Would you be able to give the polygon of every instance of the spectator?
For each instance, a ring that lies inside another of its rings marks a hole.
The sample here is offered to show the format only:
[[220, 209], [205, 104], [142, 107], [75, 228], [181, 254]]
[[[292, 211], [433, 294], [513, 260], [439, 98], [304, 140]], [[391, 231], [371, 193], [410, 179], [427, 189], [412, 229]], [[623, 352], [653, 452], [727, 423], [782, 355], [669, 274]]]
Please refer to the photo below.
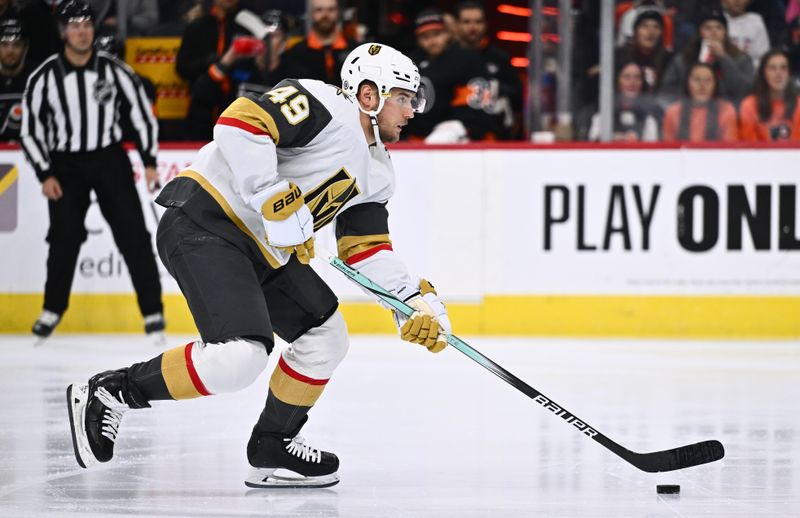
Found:
[[337, 0], [310, 0], [311, 26], [307, 37], [292, 45], [280, 57], [280, 64], [270, 77], [270, 83], [275, 83], [285, 78], [297, 78], [316, 79], [331, 84], [338, 84], [342, 65], [349, 52], [354, 48], [354, 43], [346, 38], [339, 27], [340, 15]]
[[691, 141], [695, 142], [716, 141], [736, 141], [738, 137], [736, 111], [731, 103], [719, 97], [715, 70], [710, 64], [698, 62], [691, 66], [687, 75], [684, 92], [685, 97], [671, 105], [666, 111], [663, 124], [663, 141]]
[[451, 42], [449, 34], [445, 29], [444, 18], [440, 11], [433, 9], [421, 11], [415, 21], [415, 31], [418, 47], [410, 56], [418, 65], [421, 77], [421, 86], [425, 91], [428, 99], [424, 113], [416, 115], [408, 124], [408, 134], [413, 139], [425, 139], [429, 142], [442, 143], [454, 143], [489, 138], [490, 118], [483, 108], [490, 92], [486, 89], [487, 81], [483, 76], [485, 68], [478, 54]]
[[246, 82], [264, 83], [265, 62], [254, 59], [255, 52], [260, 50], [255, 46], [233, 44], [237, 41], [252, 42], [250, 32], [235, 22], [234, 18], [239, 9], [238, 0], [215, 0], [207, 12], [186, 27], [176, 59], [176, 67], [178, 74], [190, 83], [191, 101], [186, 120], [187, 125], [186, 136], [193, 140], [209, 140], [212, 136], [213, 126], [220, 112], [238, 96], [239, 85]]
[[[644, 82], [644, 72], [640, 65], [633, 61], [622, 64], [616, 77], [616, 96], [613, 117], [613, 136], [615, 141], [634, 142], [654, 142], [658, 140], [659, 134], [658, 126], [660, 117], [660, 110], [656, 104], [643, 95]], [[590, 141], [600, 141], [600, 113], [593, 115], [589, 136]]]
[[785, 140], [800, 140], [800, 108], [797, 90], [790, 78], [788, 54], [781, 50], [772, 50], [762, 57], [755, 83], [755, 92], [743, 100], [740, 109], [740, 135], [742, 140], [763, 142]]
[[499, 139], [519, 138], [522, 103], [522, 84], [518, 73], [511, 64], [510, 56], [503, 50], [489, 42], [485, 12], [482, 2], [468, 0], [457, 5], [455, 9], [456, 28], [459, 40], [463, 47], [478, 53], [482, 57], [485, 68], [483, 72], [489, 81], [490, 88], [493, 94], [485, 109], [491, 115], [493, 123], [492, 130]]
[[39, 64], [51, 55], [59, 52], [62, 48], [62, 42], [55, 13], [58, 3], [51, 0], [32, 0], [19, 8], [19, 16], [28, 36], [29, 45], [27, 60], [34, 64]]
[[146, 228], [130, 161], [120, 142], [121, 132], [116, 115], [127, 110], [138, 131], [136, 143], [149, 187], [154, 188], [158, 181], [156, 166], [158, 127], [140, 83], [128, 66], [108, 54], [94, 50], [93, 43], [95, 33], [93, 13], [87, 5], [77, 0], [67, 0], [59, 7], [59, 24], [65, 39], [64, 51], [47, 59], [30, 77], [24, 94], [21, 139], [25, 155], [42, 184], [42, 192], [48, 199], [50, 225], [47, 236], [49, 248], [43, 310], [32, 331], [43, 339], [52, 333], [66, 311], [80, 249], [87, 236], [84, 222], [93, 192], [129, 270], [144, 320], [146, 333], [159, 335], [164, 329], [160, 283], [150, 235]]
[[664, 20], [661, 14], [654, 10], [642, 10], [633, 24], [633, 38], [626, 46], [617, 50], [615, 54], [615, 63], [619, 64], [631, 61], [635, 62], [644, 70], [644, 91], [652, 93], [658, 90], [665, 70], [672, 58], [673, 53], [665, 49], [662, 41]]
[[788, 12], [790, 5], [794, 0], [751, 0], [747, 10], [753, 13], [759, 14], [764, 22], [770, 41], [770, 48], [779, 48], [785, 41], [787, 36], [788, 22], [792, 19], [788, 17]]
[[10, 18], [17, 19], [18, 17], [17, 13], [13, 5], [13, 0], [0, 0], [0, 22]]
[[[787, 50], [790, 66], [790, 71], [795, 87], [800, 88], [800, 16], [796, 16], [791, 19], [789, 26], [788, 35], [784, 45]], [[800, 14], [800, 0], [797, 3], [798, 14]]]
[[24, 30], [19, 20], [12, 18], [0, 19], [0, 141], [18, 140], [22, 117], [21, 103], [27, 79], [35, 67], [25, 60], [28, 43]]
[[624, 1], [617, 6], [616, 15], [618, 21], [617, 38], [617, 47], [623, 47], [630, 43], [634, 35], [634, 26], [636, 21], [640, 14], [646, 11], [655, 11], [662, 15], [662, 21], [663, 43], [666, 48], [673, 49], [673, 38], [674, 30], [672, 17], [667, 14], [662, 0], [635, 0], [634, 2]]
[[753, 63], [754, 68], [758, 67], [760, 57], [770, 49], [770, 43], [766, 27], [763, 20], [759, 14], [745, 11], [751, 0], [721, 0], [727, 22], [729, 38], [741, 51], [749, 55]]
[[159, 18], [159, 9], [157, 0], [89, 0], [88, 3], [97, 15], [98, 24], [97, 29], [99, 34], [117, 33], [117, 19], [119, 11], [118, 7], [121, 2], [125, 2], [125, 11], [127, 19], [126, 36], [133, 36], [146, 34], [158, 24]]
[[681, 55], [676, 56], [668, 67], [664, 75], [661, 92], [669, 96], [678, 97], [686, 81], [687, 71], [693, 63], [698, 61], [707, 63], [714, 69], [719, 95], [737, 104], [750, 91], [754, 77], [754, 70], [750, 57], [741, 51], [732, 43], [727, 34], [727, 21], [723, 13], [717, 9], [704, 12], [699, 25], [698, 32]]

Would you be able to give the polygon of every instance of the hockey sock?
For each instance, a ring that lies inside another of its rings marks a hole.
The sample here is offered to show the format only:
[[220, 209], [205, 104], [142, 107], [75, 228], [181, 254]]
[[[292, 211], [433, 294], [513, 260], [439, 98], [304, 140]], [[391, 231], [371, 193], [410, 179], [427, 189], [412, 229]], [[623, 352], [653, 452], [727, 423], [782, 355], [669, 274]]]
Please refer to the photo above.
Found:
[[253, 432], [282, 435], [295, 432], [303, 422], [308, 412], [321, 395], [329, 379], [315, 379], [301, 374], [287, 364], [282, 355], [270, 379], [270, 388], [266, 403]]
[[169, 400], [188, 399], [210, 394], [198, 376], [192, 360], [192, 350], [194, 342], [168, 350], [149, 361], [135, 364], [128, 369], [129, 380], [133, 381], [149, 401], [156, 400]]

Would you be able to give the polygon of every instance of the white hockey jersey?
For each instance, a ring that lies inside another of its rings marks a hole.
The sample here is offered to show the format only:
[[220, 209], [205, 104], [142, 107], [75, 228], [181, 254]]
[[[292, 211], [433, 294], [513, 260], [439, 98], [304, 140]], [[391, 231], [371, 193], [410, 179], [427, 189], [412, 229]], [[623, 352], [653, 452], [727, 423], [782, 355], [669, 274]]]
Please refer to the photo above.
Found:
[[[315, 230], [319, 230], [348, 208], [360, 204], [367, 204], [369, 210], [353, 212], [366, 215], [358, 219], [374, 219], [375, 210], [386, 212], [384, 206], [394, 191], [394, 173], [384, 147], [368, 146], [360, 122], [357, 104], [335, 87], [316, 80], [285, 80], [261, 97], [240, 97], [221, 114], [214, 131], [214, 140], [202, 148], [190, 167], [165, 186], [157, 201], [164, 206], [180, 207], [199, 225], [263, 257], [275, 269], [288, 261], [289, 255], [267, 244], [261, 213], [247, 203], [254, 195], [283, 179], [298, 185], [314, 218]], [[389, 240], [385, 217], [383, 223], [374, 228], [363, 228], [365, 221], [350, 221], [351, 232], [337, 229], [337, 236], [346, 238], [351, 233], [366, 235], [369, 239], [352, 238], [344, 243], [350, 255]]]

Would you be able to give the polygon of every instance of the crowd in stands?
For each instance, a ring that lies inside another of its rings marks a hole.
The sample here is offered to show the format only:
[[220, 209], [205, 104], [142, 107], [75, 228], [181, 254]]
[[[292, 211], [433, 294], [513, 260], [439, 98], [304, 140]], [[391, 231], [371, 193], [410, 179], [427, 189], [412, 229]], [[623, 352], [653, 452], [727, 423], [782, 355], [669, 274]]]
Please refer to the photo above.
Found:
[[[618, 2], [614, 85], [613, 140], [630, 142], [675, 141], [763, 142], [800, 139], [800, 110], [797, 99], [800, 76], [800, 2], [793, 0], [740, 0], [702, 1], [637, 0]], [[576, 101], [576, 135], [587, 140], [599, 141], [598, 89], [599, 57], [596, 52], [577, 56]], [[585, 1], [584, 23], [598, 22], [599, 10]], [[595, 33], [587, 35], [576, 44], [582, 48], [596, 41], [596, 28]]]
[[[124, 57], [124, 44], [116, 36], [181, 36], [174, 68], [187, 85], [190, 101], [185, 120], [163, 122], [162, 139], [208, 141], [217, 116], [233, 99], [245, 92], [264, 92], [285, 78], [310, 78], [338, 84], [343, 58], [359, 43], [372, 39], [397, 46], [418, 63], [428, 99], [426, 112], [415, 117], [404, 131], [404, 138], [432, 143], [456, 143], [486, 140], [528, 140], [524, 125], [525, 69], [512, 66], [510, 56], [495, 39], [485, 10], [496, 8], [493, 2], [471, 1], [404, 0], [406, 23], [414, 39], [380, 33], [381, 23], [366, 24], [370, 2], [322, 0], [294, 0], [87, 0], [96, 15], [97, 47]], [[615, 21], [613, 136], [617, 141], [771, 141], [800, 139], [798, 95], [800, 80], [800, 0], [618, 0]], [[27, 77], [38, 64], [61, 48], [61, 38], [54, 12], [61, 0], [0, 0], [0, 140], [13, 140], [19, 125], [19, 104]], [[574, 0], [574, 28], [571, 135], [576, 140], [598, 141], [601, 137], [599, 110], [599, 0]], [[264, 32], [236, 15], [244, 9], [254, 13]], [[157, 89], [144, 78], [148, 93], [155, 99]]]

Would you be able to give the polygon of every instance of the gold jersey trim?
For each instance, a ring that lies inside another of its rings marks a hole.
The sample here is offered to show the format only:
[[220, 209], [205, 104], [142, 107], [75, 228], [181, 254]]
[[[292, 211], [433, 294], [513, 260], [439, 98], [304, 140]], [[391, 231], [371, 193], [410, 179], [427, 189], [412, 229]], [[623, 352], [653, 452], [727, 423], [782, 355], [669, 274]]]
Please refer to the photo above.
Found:
[[377, 246], [386, 244], [391, 245], [390, 234], [377, 234], [373, 235], [353, 236], [343, 236], [337, 240], [338, 257], [346, 262], [347, 260], [356, 255]]
[[224, 197], [209, 181], [196, 171], [186, 169], [177, 176], [191, 179], [198, 183], [217, 203], [231, 221], [244, 233], [253, 240], [271, 267], [277, 269], [281, 267], [280, 261], [274, 257], [236, 214], [228, 202]]
[[225, 117], [234, 118], [267, 132], [271, 137], [277, 147], [280, 139], [280, 133], [277, 125], [271, 115], [252, 100], [245, 97], [238, 97], [228, 108], [224, 110], [220, 117]]

